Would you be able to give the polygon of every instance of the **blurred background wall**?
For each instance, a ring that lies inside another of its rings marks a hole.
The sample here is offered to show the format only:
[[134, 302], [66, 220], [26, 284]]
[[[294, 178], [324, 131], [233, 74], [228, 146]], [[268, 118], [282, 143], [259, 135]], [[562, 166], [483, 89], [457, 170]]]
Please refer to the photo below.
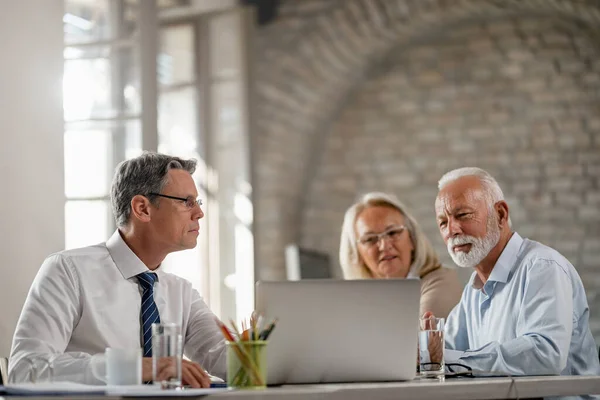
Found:
[[556, 248], [576, 266], [587, 290], [595, 336], [600, 336], [600, 57], [599, 46], [600, 10], [596, 1], [518, 1], [292, 0], [281, 2], [278, 18], [258, 32], [257, 63], [256, 199], [257, 270], [263, 278], [284, 278], [282, 249], [289, 241], [329, 253], [339, 275], [337, 258], [343, 213], [361, 193], [377, 190], [394, 193], [410, 207], [447, 265], [452, 265], [436, 227], [433, 207], [439, 177], [452, 168], [477, 165], [496, 176], [508, 201], [515, 229], [522, 235]]
[[24, 0], [15, 2], [5, 1], [0, 2], [0, 125], [0, 168], [2, 175], [0, 190], [0, 302], [2, 309], [0, 316], [0, 357], [8, 355], [15, 325], [32, 280], [45, 257], [64, 248], [64, 231], [63, 127], [61, 85], [63, 66], [62, 51], [63, 47], [62, 26], [63, 0]]

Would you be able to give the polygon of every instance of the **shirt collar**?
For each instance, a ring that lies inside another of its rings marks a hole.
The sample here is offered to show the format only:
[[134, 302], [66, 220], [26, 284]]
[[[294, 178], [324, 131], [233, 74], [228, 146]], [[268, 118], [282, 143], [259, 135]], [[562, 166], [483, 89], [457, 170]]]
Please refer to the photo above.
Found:
[[117, 267], [125, 279], [129, 279], [141, 273], [149, 271], [148, 267], [143, 263], [124, 241], [118, 229], [117, 229], [107, 241], [106, 244], [108, 250]]
[[480, 280], [478, 277], [477, 271], [474, 271], [471, 276], [467, 285], [472, 287], [475, 289], [481, 289], [482, 285]]
[[[515, 267], [519, 250], [523, 242], [522, 237], [515, 231], [495, 264], [489, 277], [487, 282], [499, 282], [506, 283], [513, 268]], [[474, 272], [469, 283], [474, 289], [480, 289], [484, 286], [476, 272]]]

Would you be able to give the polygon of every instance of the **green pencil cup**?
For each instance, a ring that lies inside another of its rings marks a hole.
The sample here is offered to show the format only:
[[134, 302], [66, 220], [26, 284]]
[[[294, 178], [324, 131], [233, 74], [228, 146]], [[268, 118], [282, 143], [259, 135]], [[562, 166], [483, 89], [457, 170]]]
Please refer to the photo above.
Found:
[[227, 383], [228, 387], [242, 389], [261, 389], [266, 388], [267, 370], [266, 359], [267, 341], [249, 341], [227, 342]]

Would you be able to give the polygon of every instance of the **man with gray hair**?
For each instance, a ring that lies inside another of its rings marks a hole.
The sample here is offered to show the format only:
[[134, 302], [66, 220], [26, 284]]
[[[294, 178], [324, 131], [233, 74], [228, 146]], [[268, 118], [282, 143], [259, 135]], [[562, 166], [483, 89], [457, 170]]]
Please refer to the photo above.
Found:
[[581, 279], [572, 264], [555, 250], [537, 242], [525, 239], [511, 229], [508, 206], [497, 182], [490, 174], [480, 168], [459, 168], [444, 175], [439, 182], [439, 191], [435, 204], [438, 227], [451, 257], [459, 267], [475, 269], [459, 303], [449, 315], [446, 327], [446, 362], [458, 362], [479, 371], [491, 371], [511, 375], [599, 375], [600, 369], [596, 346], [589, 327], [589, 309]]
[[[136, 158], [122, 162], [116, 169], [111, 190], [111, 200], [118, 229], [107, 242], [88, 247], [56, 253], [46, 259], [33, 282], [15, 331], [9, 365], [9, 382], [28, 380], [31, 366], [36, 366], [38, 378], [59, 380], [93, 384], [102, 383], [93, 371], [104, 363], [103, 357], [93, 356], [103, 353], [106, 348], [143, 349], [142, 376], [144, 381], [152, 380], [152, 356], [151, 325], [158, 322], [173, 322], [181, 325], [184, 354], [193, 361], [183, 361], [182, 372], [183, 383], [195, 387], [209, 387], [211, 382], [205, 368], [214, 375], [223, 377], [225, 373], [224, 343], [213, 314], [189, 282], [162, 270], [160, 265], [169, 253], [196, 247], [199, 231], [199, 220], [204, 216], [192, 176], [197, 161], [148, 152]], [[159, 378], [168, 378], [174, 368], [166, 364]]]

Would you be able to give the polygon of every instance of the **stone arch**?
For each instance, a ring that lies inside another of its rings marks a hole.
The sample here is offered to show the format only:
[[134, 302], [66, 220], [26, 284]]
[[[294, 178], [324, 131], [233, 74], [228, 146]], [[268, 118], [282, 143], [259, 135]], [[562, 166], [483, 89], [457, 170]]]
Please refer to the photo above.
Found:
[[254, 180], [255, 191], [257, 267], [258, 279], [282, 278], [284, 271], [283, 250], [286, 244], [298, 240], [305, 192], [318, 160], [319, 148], [322, 144], [323, 134], [345, 105], [345, 101], [356, 86], [362, 82], [368, 71], [393, 49], [448, 26], [475, 19], [494, 19], [522, 15], [564, 18], [591, 27], [600, 26], [600, 6], [592, 0], [459, 0], [455, 1], [433, 0], [346, 0], [336, 9], [316, 18], [313, 24], [284, 48], [263, 47], [264, 52], [258, 64], [256, 137], [253, 150], [255, 166]]

